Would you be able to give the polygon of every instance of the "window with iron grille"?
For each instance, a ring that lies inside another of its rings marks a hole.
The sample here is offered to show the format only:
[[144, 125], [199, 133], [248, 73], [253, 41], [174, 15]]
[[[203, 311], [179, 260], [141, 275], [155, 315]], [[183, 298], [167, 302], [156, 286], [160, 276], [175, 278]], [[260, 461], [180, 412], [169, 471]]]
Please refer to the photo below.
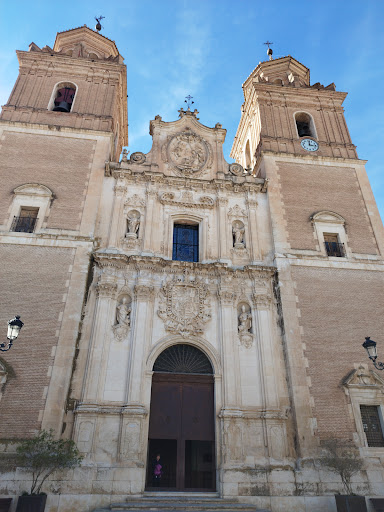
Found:
[[384, 439], [379, 410], [379, 406], [374, 406], [360, 405], [360, 409], [363, 426], [364, 431], [366, 436], [368, 447], [384, 447]]
[[37, 220], [37, 217], [39, 209], [37, 208], [21, 208], [19, 217], [14, 217], [11, 228], [11, 231], [16, 232], [22, 232], [31, 233], [34, 231]]
[[339, 243], [339, 239], [337, 234], [333, 233], [324, 233], [324, 240], [326, 251], [328, 256], [339, 257], [343, 257], [345, 256], [344, 245], [345, 244]]
[[193, 225], [175, 224], [173, 234], [173, 253], [172, 260], [197, 262], [199, 258], [199, 244], [198, 240], [199, 236], [199, 230], [198, 225]]

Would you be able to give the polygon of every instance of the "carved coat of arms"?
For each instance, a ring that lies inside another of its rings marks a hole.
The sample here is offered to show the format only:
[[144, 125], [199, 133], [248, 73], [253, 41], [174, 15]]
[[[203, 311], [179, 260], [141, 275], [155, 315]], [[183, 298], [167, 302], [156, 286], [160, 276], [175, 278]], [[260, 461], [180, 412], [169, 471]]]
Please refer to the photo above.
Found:
[[158, 314], [164, 321], [166, 330], [184, 337], [195, 334], [202, 334], [204, 325], [211, 317], [210, 310], [210, 306], [207, 299], [209, 291], [207, 285], [203, 283], [194, 281], [188, 282], [172, 281], [165, 284], [161, 291], [161, 297]]
[[178, 174], [182, 176], [189, 176], [198, 174], [205, 169], [210, 162], [211, 158], [211, 152], [208, 144], [203, 138], [191, 131], [185, 131], [169, 137], [162, 150], [164, 160], [170, 163]]

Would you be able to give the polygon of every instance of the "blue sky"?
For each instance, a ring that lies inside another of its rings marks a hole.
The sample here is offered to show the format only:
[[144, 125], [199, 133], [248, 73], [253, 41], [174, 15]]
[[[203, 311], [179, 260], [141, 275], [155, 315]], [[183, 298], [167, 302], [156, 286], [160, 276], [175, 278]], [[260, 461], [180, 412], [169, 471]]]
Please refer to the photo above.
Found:
[[350, 93], [344, 103], [349, 129], [360, 158], [368, 160], [367, 170], [382, 217], [384, 217], [384, 178], [381, 154], [384, 143], [384, 32], [383, 28], [384, 0], [324, 0], [317, 2], [269, 0], [193, 0], [131, 0], [124, 2], [115, 1], [87, 0], [69, 4], [44, 1], [18, 1], [0, 0], [0, 105], [6, 103], [19, 71], [15, 49], [26, 50], [32, 41], [41, 47], [47, 44], [53, 46], [56, 32], [87, 24], [93, 28], [95, 15], [104, 15], [102, 33], [115, 41], [128, 67], [128, 102], [130, 151], [149, 151], [152, 142], [148, 132], [150, 119], [159, 114], [167, 121], [175, 120], [187, 94], [192, 94], [202, 123], [212, 127], [219, 121], [228, 132], [224, 152], [227, 161], [240, 117], [240, 108], [243, 100], [241, 84], [261, 60], [266, 60], [266, 47], [262, 44], [268, 39], [273, 42], [274, 57], [291, 55], [311, 69], [311, 82], [335, 83], [338, 90]]

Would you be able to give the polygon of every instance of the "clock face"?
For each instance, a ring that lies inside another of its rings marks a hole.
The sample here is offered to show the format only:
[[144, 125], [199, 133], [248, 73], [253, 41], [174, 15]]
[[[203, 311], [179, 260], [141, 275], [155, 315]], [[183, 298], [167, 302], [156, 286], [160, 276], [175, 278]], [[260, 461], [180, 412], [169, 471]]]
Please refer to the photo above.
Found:
[[301, 147], [306, 150], [309, 151], [317, 151], [319, 147], [318, 143], [315, 141], [311, 139], [303, 139], [301, 142]]

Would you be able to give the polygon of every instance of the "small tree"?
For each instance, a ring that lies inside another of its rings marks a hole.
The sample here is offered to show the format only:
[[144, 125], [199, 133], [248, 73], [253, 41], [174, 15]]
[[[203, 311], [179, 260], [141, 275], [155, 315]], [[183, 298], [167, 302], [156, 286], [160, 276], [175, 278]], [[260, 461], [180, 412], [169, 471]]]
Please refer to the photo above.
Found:
[[54, 472], [61, 469], [66, 469], [74, 467], [81, 463], [82, 457], [75, 444], [72, 440], [54, 439], [53, 430], [48, 431], [42, 430], [35, 438], [29, 439], [22, 442], [17, 448], [17, 456], [18, 464], [32, 472], [32, 482], [30, 494], [40, 494], [42, 486], [45, 480]]
[[352, 495], [353, 493], [351, 482], [351, 478], [362, 469], [364, 465], [362, 459], [360, 458], [356, 449], [350, 442], [334, 439], [326, 441], [323, 445], [327, 452], [328, 453], [319, 459], [321, 463], [340, 476], [347, 495]]

